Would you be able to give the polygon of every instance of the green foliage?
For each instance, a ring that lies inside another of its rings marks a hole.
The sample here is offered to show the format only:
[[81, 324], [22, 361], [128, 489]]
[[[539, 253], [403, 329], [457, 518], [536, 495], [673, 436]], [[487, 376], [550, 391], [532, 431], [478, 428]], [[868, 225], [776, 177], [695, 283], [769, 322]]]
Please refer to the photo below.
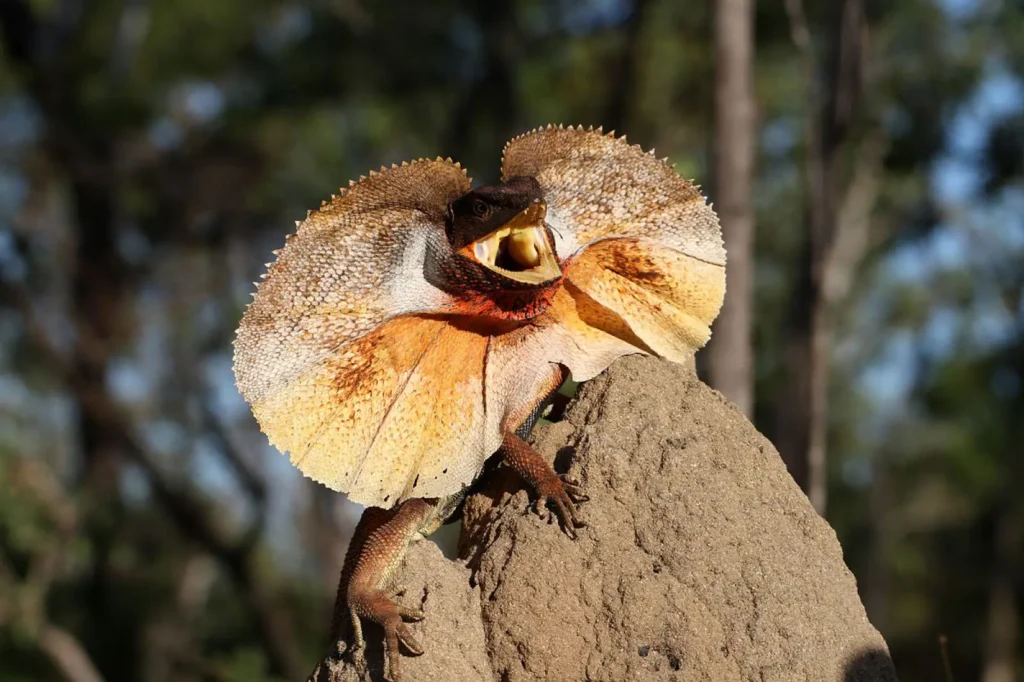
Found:
[[221, 666], [221, 677], [228, 682], [275, 682], [275, 678], [268, 676], [266, 672], [267, 666], [265, 657], [260, 650], [252, 647], [242, 647], [233, 651]]

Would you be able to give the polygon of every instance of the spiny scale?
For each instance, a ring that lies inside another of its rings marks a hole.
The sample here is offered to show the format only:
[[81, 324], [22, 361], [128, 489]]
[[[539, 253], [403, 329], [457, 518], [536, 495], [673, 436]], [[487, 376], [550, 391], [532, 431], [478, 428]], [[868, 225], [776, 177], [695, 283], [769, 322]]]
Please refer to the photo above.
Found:
[[[588, 126], [586, 130], [580, 125], [576, 127], [559, 124], [549, 124], [545, 127], [538, 127], [528, 132], [519, 135], [507, 142], [503, 149], [501, 160], [504, 167], [506, 152], [511, 145], [523, 139], [533, 135], [549, 131], [566, 130], [598, 135], [628, 145], [627, 136], [615, 137], [616, 131], [612, 130], [607, 133], [603, 133], [603, 127]], [[668, 164], [668, 156], [660, 159], [660, 163], [673, 170], [677, 164]], [[652, 148], [644, 153], [654, 156], [656, 149]], [[636, 149], [643, 152], [642, 145], [630, 145]]]

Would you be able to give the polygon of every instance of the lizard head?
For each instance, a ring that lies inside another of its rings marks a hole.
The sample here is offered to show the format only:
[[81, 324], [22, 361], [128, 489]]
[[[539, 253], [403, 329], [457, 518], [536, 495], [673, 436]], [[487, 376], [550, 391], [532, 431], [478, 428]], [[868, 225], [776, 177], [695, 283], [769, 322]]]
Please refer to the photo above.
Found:
[[495, 284], [505, 290], [527, 289], [552, 284], [562, 277], [562, 268], [555, 253], [553, 239], [545, 222], [546, 206], [539, 183], [532, 177], [518, 176], [500, 184], [479, 187], [450, 203], [446, 234], [462, 269], [478, 270], [479, 279]]

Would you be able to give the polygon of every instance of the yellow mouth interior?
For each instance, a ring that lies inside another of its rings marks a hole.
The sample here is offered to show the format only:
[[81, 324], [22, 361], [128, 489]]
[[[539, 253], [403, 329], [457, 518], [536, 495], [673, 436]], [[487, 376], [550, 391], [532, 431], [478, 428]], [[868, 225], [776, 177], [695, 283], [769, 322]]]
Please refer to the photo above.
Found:
[[542, 201], [533, 204], [497, 230], [467, 245], [460, 250], [461, 254], [508, 278], [525, 283], [537, 284], [556, 279], [562, 274], [544, 227], [544, 218], [546, 214], [546, 206]]

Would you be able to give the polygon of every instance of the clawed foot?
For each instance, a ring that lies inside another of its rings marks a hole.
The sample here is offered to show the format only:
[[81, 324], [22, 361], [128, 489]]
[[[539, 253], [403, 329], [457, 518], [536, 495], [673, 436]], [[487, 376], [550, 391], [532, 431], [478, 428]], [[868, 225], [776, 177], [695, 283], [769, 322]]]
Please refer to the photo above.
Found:
[[423, 611], [419, 609], [404, 609], [400, 608], [401, 614], [399, 618], [390, 621], [384, 624], [385, 635], [384, 648], [384, 679], [390, 682], [400, 682], [399, 670], [401, 657], [399, 649], [399, 644], [408, 655], [415, 656], [423, 655], [424, 651], [404, 621], [408, 620], [413, 622], [422, 620], [424, 616]]
[[572, 481], [564, 474], [557, 474], [553, 474], [537, 486], [538, 497], [531, 506], [533, 512], [550, 523], [554, 521], [556, 513], [562, 530], [574, 541], [577, 537], [575, 529], [586, 525], [578, 516], [576, 504], [588, 501], [589, 497], [584, 494], [578, 482]]
[[511, 431], [506, 431], [499, 451], [505, 462], [533, 487], [538, 496], [532, 508], [542, 518], [547, 518], [550, 524], [555, 517], [549, 512], [549, 508], [557, 515], [561, 527], [571, 539], [577, 539], [575, 528], [585, 526], [578, 516], [576, 505], [589, 499], [582, 491], [578, 483], [569, 479], [564, 475], [556, 474], [551, 465], [537, 450]]
[[[405, 622], [417, 622], [423, 620], [424, 612], [421, 608], [403, 606], [381, 595], [376, 595], [360, 604], [360, 610], [365, 609], [369, 603], [369, 612], [364, 612], [364, 616], [379, 623], [384, 628], [384, 679], [388, 682], [401, 682], [400, 661], [402, 653], [413, 656], [423, 655], [424, 650]], [[362, 628], [357, 608], [350, 606], [350, 610], [355, 638], [350, 654], [352, 662], [361, 676], [365, 676], [367, 669], [365, 657], [366, 644], [362, 634]]]
[[[384, 629], [384, 679], [390, 682], [400, 682], [400, 654], [422, 655], [423, 649], [406, 623], [424, 619], [423, 605], [426, 595], [416, 607], [402, 605], [395, 598], [406, 591], [392, 582], [394, 572], [400, 564], [413, 537], [436, 528], [438, 517], [450, 511], [449, 498], [430, 500], [412, 498], [389, 510], [370, 508], [365, 512], [355, 530], [345, 561], [335, 605], [335, 615], [332, 632], [339, 655], [345, 652], [344, 639], [350, 640], [349, 656], [361, 679], [368, 679], [362, 621], [370, 620]], [[343, 632], [351, 626], [351, 635], [346, 638]]]

